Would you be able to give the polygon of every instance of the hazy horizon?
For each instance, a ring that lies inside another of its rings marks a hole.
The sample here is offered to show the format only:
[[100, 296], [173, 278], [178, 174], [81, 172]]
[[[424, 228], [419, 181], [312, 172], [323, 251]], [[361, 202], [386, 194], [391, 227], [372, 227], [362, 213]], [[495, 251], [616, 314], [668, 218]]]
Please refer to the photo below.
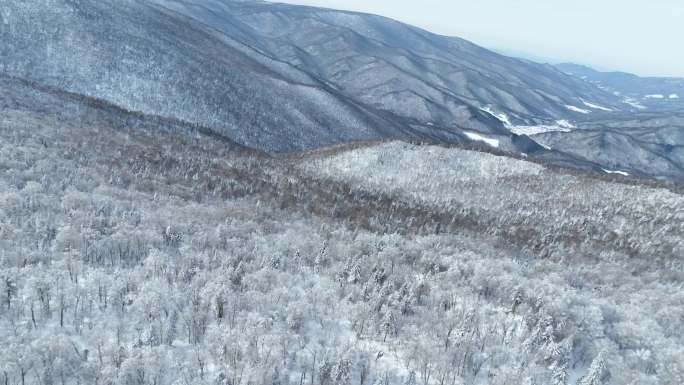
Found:
[[604, 0], [599, 3], [592, 0], [560, 1], [518, 0], [514, 1], [494, 0], [459, 0], [452, 2], [436, 0], [426, 0], [418, 2], [383, 0], [368, 1], [354, 0], [281, 0], [281, 2], [372, 13], [388, 17], [420, 27], [439, 34], [460, 37], [487, 48], [513, 55], [556, 63], [569, 62], [591, 66], [599, 70], [625, 71], [643, 76], [684, 77], [684, 50], [678, 48], [684, 35], [684, 2], [673, 0], [644, 1], [638, 0]]

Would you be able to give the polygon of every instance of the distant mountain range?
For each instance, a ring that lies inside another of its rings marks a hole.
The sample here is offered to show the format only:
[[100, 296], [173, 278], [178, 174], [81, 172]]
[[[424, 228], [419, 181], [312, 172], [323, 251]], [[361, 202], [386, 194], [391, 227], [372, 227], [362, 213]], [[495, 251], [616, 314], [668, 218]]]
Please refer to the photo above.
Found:
[[[656, 93], [639, 95], [564, 66], [545, 65], [497, 54], [461, 39], [441, 36], [383, 17], [359, 13], [256, 1], [186, 0], [152, 0], [105, 2], [93, 0], [30, 0], [5, 4], [0, 14], [0, 72], [5, 75], [95, 98], [130, 111], [166, 118], [211, 131], [247, 147], [273, 153], [306, 150], [347, 142], [392, 139], [470, 143], [552, 160], [560, 164], [598, 170], [616, 168], [634, 174], [678, 179], [683, 165], [679, 156], [680, 136], [667, 134], [662, 144], [672, 168], [655, 167], [646, 157], [634, 157], [627, 148], [615, 157], [601, 145], [581, 138], [584, 129], [603, 130], [609, 122], [621, 121], [656, 102], [675, 106], [674, 91], [659, 91], [667, 101], [656, 99]], [[613, 128], [614, 135], [631, 135]], [[663, 157], [660, 147], [650, 150]]]
[[534, 140], [546, 146], [561, 149], [566, 153], [603, 165], [607, 171], [654, 176], [671, 180], [684, 181], [684, 79], [676, 78], [640, 77], [636, 75], [622, 72], [601, 72], [586, 66], [566, 63], [557, 65], [559, 69], [588, 83], [622, 98], [624, 103], [632, 107], [628, 112], [615, 112], [607, 115], [588, 117], [576, 123], [579, 129], [564, 133], [554, 132], [547, 132], [534, 136]]
[[622, 96], [624, 102], [638, 109], [684, 109], [684, 78], [652, 77], [641, 77], [630, 73], [620, 72], [608, 72], [598, 71], [588, 66], [569, 63], [563, 63], [555, 66], [562, 71], [584, 80], [606, 91], [613, 93], [617, 96]]

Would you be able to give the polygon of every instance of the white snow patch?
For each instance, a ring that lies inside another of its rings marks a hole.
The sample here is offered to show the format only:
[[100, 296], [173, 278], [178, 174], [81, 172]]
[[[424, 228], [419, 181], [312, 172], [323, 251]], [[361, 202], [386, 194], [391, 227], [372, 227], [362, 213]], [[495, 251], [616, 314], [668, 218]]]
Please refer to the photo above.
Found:
[[636, 99], [630, 98], [625, 98], [623, 101], [623, 103], [627, 104], [635, 108], [643, 110], [644, 109], [646, 109], [646, 107], [640, 104]]
[[584, 114], [588, 114], [592, 112], [591, 111], [574, 106], [570, 105], [565, 105], [565, 106], [568, 110]]
[[647, 95], [643, 97], [646, 99], [664, 99], [664, 95], [660, 94], [651, 94], [653, 95]]
[[500, 143], [499, 140], [483, 136], [477, 133], [471, 132], [467, 132], [466, 130], [465, 134], [468, 138], [475, 141], [479, 141], [483, 142], [492, 147], [494, 147], [498, 148]]
[[511, 126], [512, 125], [509, 118], [508, 117], [505, 113], [497, 113], [491, 109], [491, 107], [487, 106], [489, 107], [481, 108], [481, 110], [488, 113], [496, 118], [500, 121], [507, 127]]
[[507, 115], [503, 113], [495, 113], [490, 107], [486, 107], [481, 109], [481, 110], [490, 114], [502, 122], [506, 128], [507, 128], [513, 133], [519, 135], [525, 135], [529, 136], [549, 132], [569, 132], [576, 127], [568, 120], [557, 120], [555, 125], [539, 125], [535, 126], [513, 125]]
[[606, 173], [611, 174], [617, 174], [625, 176], [629, 176], [630, 174], [626, 172], [622, 171], [614, 170], [601, 169]]
[[595, 109], [612, 112], [613, 110], [609, 108], [604, 107], [599, 105], [582, 100], [583, 104], [588, 107], [594, 109]]
[[566, 120], [560, 120], [556, 122], [556, 125], [548, 125], [526, 126], [517, 126], [509, 127], [510, 131], [518, 135], [524, 135], [531, 136], [549, 132], [571, 132], [573, 128], [577, 128]]
[[669, 99], [679, 99], [679, 95], [677, 94], [671, 94], [670, 96], [669, 94]]
[[568, 129], [573, 129], [577, 127], [569, 121], [567, 120], [557, 120], [556, 123], [557, 126]]

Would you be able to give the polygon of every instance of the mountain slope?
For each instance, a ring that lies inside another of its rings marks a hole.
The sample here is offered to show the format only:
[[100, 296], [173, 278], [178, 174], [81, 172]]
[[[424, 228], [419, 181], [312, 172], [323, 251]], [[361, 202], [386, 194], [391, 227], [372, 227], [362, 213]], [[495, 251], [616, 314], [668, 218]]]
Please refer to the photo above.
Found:
[[310, 76], [287, 65], [259, 54], [226, 36], [219, 35], [202, 25], [176, 15], [172, 16], [143, 2], [134, 1], [106, 2], [87, 0], [80, 2], [33, 0], [25, 2], [3, 1], [3, 19], [0, 25], [0, 72], [106, 100], [129, 110], [170, 117], [205, 126], [248, 146], [278, 151], [306, 148], [350, 140], [375, 139], [401, 133], [398, 125], [338, 95]]
[[630, 116], [615, 116], [610, 119], [584, 122], [576, 129], [566, 132], [547, 132], [531, 136], [534, 140], [543, 145], [600, 165], [606, 170], [613, 172], [617, 171], [634, 175], [648, 176], [680, 183], [684, 180], [684, 117], [681, 113], [643, 112], [634, 113]]
[[379, 16], [325, 9], [254, 1], [205, 1], [201, 3], [185, 0], [153, 0], [159, 4], [189, 16], [247, 44], [314, 74], [355, 99], [398, 115], [450, 128], [461, 124], [471, 111], [468, 107], [487, 108], [510, 115], [515, 122], [531, 124], [545, 120], [570, 119], [579, 115], [567, 106], [586, 108], [584, 100], [617, 109], [619, 100], [589, 84], [564, 74], [553, 67], [502, 56], [461, 39], [441, 36]]
[[111, 102], [128, 110], [174, 118], [207, 127], [242, 144], [272, 152], [308, 149], [343, 142], [396, 138], [459, 142], [474, 141], [531, 154], [544, 151], [531, 141], [513, 136], [491, 112], [507, 112], [512, 120], [532, 124], [580, 115], [567, 107], [580, 104], [580, 97], [613, 107], [614, 97], [549, 67], [501, 56], [459, 39], [442, 37], [378, 16], [250, 1], [205, 2], [141, 1], [101, 2], [97, 1], [35, 0], [16, 2], [4, 0], [0, 28], [0, 72]]
[[[51, 0], [3, 1], [0, 25], [0, 73], [102, 100], [130, 111], [167, 118], [206, 129], [245, 146], [271, 152], [307, 150], [340, 143], [394, 139], [448, 143], [461, 142], [539, 158], [558, 165], [597, 170], [618, 168], [631, 173], [682, 181], [681, 139], [675, 125], [652, 136], [650, 143], [626, 138], [601, 142], [592, 138], [610, 135], [630, 135], [617, 126], [637, 120], [647, 128], [661, 120], [657, 115], [631, 119], [622, 99], [588, 81], [563, 73], [554, 67], [501, 56], [460, 39], [440, 36], [380, 16], [255, 1], [214, 1], [148, 0], [115, 2]], [[605, 135], [583, 130], [612, 130]], [[598, 146], [603, 143], [631, 143], [627, 145]], [[553, 150], [548, 152], [537, 141]]]
[[684, 109], [684, 78], [652, 77], [641, 77], [633, 74], [622, 72], [602, 72], [586, 66], [570, 63], [563, 63], [555, 66], [562, 71], [577, 77], [622, 97], [625, 104], [637, 110], [651, 109], [662, 110]]

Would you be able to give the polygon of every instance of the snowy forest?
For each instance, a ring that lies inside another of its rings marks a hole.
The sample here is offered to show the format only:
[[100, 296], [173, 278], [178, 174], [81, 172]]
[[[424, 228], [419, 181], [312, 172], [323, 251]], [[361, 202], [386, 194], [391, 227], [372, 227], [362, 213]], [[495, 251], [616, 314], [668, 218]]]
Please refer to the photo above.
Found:
[[512, 385], [683, 384], [684, 380], [684, 243], [684, 198], [678, 190], [655, 184], [648, 186], [618, 175], [591, 175], [464, 148], [394, 142], [360, 144], [292, 156], [270, 157], [173, 121], [146, 117], [96, 101], [48, 91], [2, 78], [0, 138], [0, 385], [200, 385]]

